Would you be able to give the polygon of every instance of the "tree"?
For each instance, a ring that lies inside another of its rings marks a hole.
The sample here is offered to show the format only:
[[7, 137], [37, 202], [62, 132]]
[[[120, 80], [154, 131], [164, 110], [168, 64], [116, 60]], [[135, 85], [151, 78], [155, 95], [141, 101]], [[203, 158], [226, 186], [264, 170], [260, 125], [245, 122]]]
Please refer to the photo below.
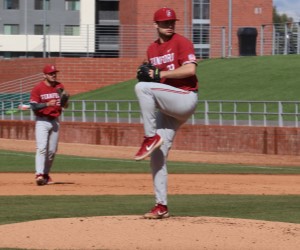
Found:
[[293, 22], [293, 18], [292, 17], [288, 17], [285, 13], [281, 14], [278, 13], [276, 7], [277, 6], [273, 6], [273, 23], [288, 23], [286, 22], [290, 23]]

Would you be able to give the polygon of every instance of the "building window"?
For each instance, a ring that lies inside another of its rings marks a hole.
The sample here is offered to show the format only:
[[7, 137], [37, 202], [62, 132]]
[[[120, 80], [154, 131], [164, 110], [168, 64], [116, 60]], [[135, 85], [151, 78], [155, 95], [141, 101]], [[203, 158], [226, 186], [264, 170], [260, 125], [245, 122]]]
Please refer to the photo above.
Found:
[[[34, 6], [35, 10], [50, 10], [50, 0], [40, 0], [35, 0]], [[44, 8], [43, 4], [44, 6], [44, 1], [45, 1], [45, 8]]]
[[7, 35], [14, 35], [19, 34], [19, 25], [17, 24], [4, 24], [4, 34]]
[[257, 7], [255, 8], [254, 9], [254, 13], [257, 14], [262, 14], [262, 8], [258, 7]]
[[206, 48], [196, 48], [195, 50], [195, 54], [197, 58], [208, 59], [210, 56], [210, 50]]
[[65, 25], [64, 28], [64, 35], [69, 36], [79, 36], [80, 34], [80, 29], [78, 28], [81, 28], [77, 25]]
[[[43, 35], [44, 33], [44, 25], [34, 25], [34, 34], [37, 35]], [[45, 34], [49, 34], [49, 32], [50, 26], [48, 25], [46, 25]]]
[[80, 10], [80, 1], [78, 0], [65, 0], [65, 9], [71, 11], [76, 11]]
[[117, 1], [100, 1], [98, 4], [97, 9], [99, 11], [98, 13], [98, 17], [100, 23], [102, 20], [119, 21], [119, 2]]
[[4, 0], [4, 9], [19, 9], [19, 0]]
[[109, 45], [118, 44], [119, 42], [119, 26], [111, 26], [99, 25], [97, 28], [97, 34], [99, 34], [98, 40], [99, 38], [99, 44], [101, 45], [105, 44]]
[[193, 24], [193, 43], [196, 44], [210, 44], [210, 38], [209, 33], [210, 25], [208, 24]]
[[210, 19], [210, 0], [193, 0], [193, 19]]

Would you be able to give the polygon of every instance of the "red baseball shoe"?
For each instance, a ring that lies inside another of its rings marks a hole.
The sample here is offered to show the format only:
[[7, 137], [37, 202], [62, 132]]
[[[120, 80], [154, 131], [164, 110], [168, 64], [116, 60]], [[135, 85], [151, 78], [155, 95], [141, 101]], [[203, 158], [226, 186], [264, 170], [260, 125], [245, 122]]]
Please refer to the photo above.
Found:
[[156, 148], [160, 147], [163, 143], [163, 139], [157, 134], [155, 136], [151, 137], [144, 137], [144, 140], [141, 146], [141, 147], [135, 156], [134, 159], [138, 161], [143, 159], [150, 155]]
[[48, 174], [44, 174], [43, 176], [45, 181], [45, 185], [50, 184], [54, 184], [53, 180], [52, 179]]
[[146, 219], [159, 219], [168, 218], [170, 216], [168, 210], [167, 206], [162, 204], [158, 203], [147, 213], [142, 216]]
[[45, 185], [52, 184], [54, 183], [51, 178], [48, 174], [37, 174], [36, 177], [36, 184], [39, 186]]
[[44, 176], [43, 174], [37, 174], [35, 179], [36, 181], [36, 183], [38, 186], [45, 185], [45, 181]]

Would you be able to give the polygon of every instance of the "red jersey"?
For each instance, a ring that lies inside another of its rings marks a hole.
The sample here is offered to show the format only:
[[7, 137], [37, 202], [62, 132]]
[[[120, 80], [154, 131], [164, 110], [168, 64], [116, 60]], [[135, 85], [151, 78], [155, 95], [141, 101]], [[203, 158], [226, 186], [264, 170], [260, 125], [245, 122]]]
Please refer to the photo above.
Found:
[[[147, 52], [147, 56], [150, 63], [156, 67], [163, 71], [174, 70], [183, 65], [189, 63], [193, 63], [197, 64], [193, 44], [186, 38], [176, 33], [175, 33], [169, 41], [162, 43], [158, 39], [149, 46]], [[198, 81], [196, 75], [189, 77], [180, 79], [162, 78], [160, 82], [169, 85], [185, 90], [193, 91], [198, 90]]]
[[62, 84], [58, 82], [57, 83], [54, 87], [46, 85], [47, 84], [43, 81], [39, 83], [32, 89], [30, 97], [30, 103], [45, 103], [51, 101], [49, 100], [57, 99], [56, 106], [49, 106], [36, 111], [35, 110], [35, 115], [38, 116], [44, 117], [55, 118], [61, 115], [62, 109], [60, 105], [60, 99], [59, 95], [57, 91], [58, 88], [64, 88], [63, 84]]

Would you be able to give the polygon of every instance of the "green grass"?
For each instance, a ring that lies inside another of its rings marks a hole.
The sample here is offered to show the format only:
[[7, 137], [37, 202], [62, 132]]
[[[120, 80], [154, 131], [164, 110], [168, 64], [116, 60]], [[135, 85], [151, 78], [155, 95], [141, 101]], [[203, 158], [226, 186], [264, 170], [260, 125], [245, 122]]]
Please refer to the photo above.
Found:
[[202, 78], [202, 94], [201, 98], [205, 100], [282, 100], [300, 100], [294, 90], [300, 88], [297, 80], [300, 75], [299, 69], [300, 63], [300, 56], [290, 55], [288, 56], [276, 56], [254, 57], [245, 57], [233, 59], [222, 59], [208, 60], [199, 65], [198, 74], [201, 83]]
[[[54, 173], [75, 173], [73, 172], [83, 173], [150, 173], [149, 161], [139, 161], [120, 159], [113, 159], [97, 158], [73, 156], [61, 155], [57, 154], [52, 171]], [[263, 166], [231, 164], [216, 164], [200, 163], [178, 162], [169, 161], [168, 164], [168, 172], [175, 174], [257, 174], [300, 174], [300, 162], [299, 167], [289, 166]], [[0, 150], [0, 172], [25, 172], [32, 173], [34, 169], [34, 159], [35, 155], [31, 153], [8, 151]]]
[[[61, 218], [120, 215], [143, 215], [153, 204], [153, 195], [128, 195], [124, 196], [112, 195], [105, 195], [103, 196], [4, 196], [0, 196], [1, 205], [0, 208], [0, 224], [5, 224], [36, 220], [52, 218]], [[169, 195], [169, 202], [170, 212], [172, 216], [204, 216], [221, 217], [238, 218], [285, 222], [300, 223], [300, 196], [291, 195], [281, 196], [276, 196], [266, 195], [262, 196], [254, 195]]]
[[[93, 196], [64, 196], [0, 196], [0, 224], [4, 224], [52, 218], [62, 218], [119, 215], [140, 215], [153, 205], [153, 195], [127, 195], [123, 196], [115, 195]], [[169, 195], [169, 205], [172, 216], [203, 216], [224, 217], [300, 223], [300, 195]], [[53, 169], [57, 173], [61, 172], [122, 173], [149, 173], [149, 161], [136, 162], [129, 160], [108, 159], [57, 155]], [[170, 162], [168, 166], [170, 173], [197, 173], [250, 174], [300, 174], [300, 167], [259, 166], [243, 165]], [[0, 172], [34, 172], [34, 153], [28, 153], [0, 150]]]
[[[299, 95], [300, 87], [298, 79], [300, 78], [300, 55], [279, 55], [277, 56], [241, 57], [242, 58], [220, 59], [211, 59], [200, 61], [197, 70], [197, 74], [199, 81], [200, 88], [199, 97], [202, 100], [249, 100], [264, 101], [268, 100], [272, 101], [295, 101], [299, 100]], [[137, 100], [133, 89], [137, 79], [132, 80], [102, 88], [86, 93], [79, 94], [72, 97], [72, 100]]]

